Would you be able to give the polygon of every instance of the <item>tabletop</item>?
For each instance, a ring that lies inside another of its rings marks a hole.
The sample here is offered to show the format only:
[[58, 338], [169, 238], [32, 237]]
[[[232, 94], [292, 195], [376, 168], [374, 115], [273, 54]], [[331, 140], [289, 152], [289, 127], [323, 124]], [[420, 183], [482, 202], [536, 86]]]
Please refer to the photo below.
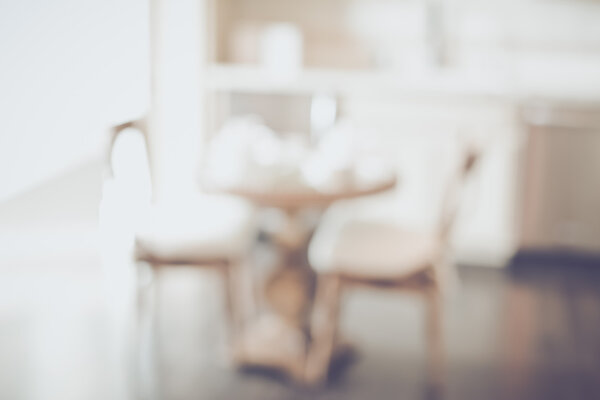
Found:
[[283, 186], [263, 187], [242, 184], [221, 186], [215, 182], [208, 185], [209, 190], [242, 197], [259, 206], [268, 207], [287, 208], [298, 208], [326, 206], [340, 200], [356, 198], [380, 193], [394, 188], [397, 183], [397, 178], [394, 174], [390, 174], [381, 178], [354, 184], [341, 185], [337, 187], [333, 187], [326, 190], [320, 190], [308, 185], [300, 187], [287, 187]]

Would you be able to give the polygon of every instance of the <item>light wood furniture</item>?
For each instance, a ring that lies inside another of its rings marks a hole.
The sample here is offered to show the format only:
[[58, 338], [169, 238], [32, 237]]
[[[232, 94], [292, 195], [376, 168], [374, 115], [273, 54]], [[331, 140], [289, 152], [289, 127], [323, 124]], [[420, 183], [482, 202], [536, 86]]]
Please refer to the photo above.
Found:
[[258, 206], [265, 207], [275, 207], [291, 212], [309, 207], [326, 207], [339, 200], [346, 200], [380, 193], [392, 189], [396, 186], [396, 177], [392, 174], [388, 175], [390, 176], [360, 185], [349, 185], [343, 188], [338, 189], [325, 192], [308, 187], [301, 189], [263, 190], [255, 188], [238, 186], [232, 187], [221, 187], [215, 186], [213, 190], [223, 191], [231, 195], [239, 196], [245, 198]]
[[399, 290], [417, 294], [422, 297], [426, 305], [426, 334], [432, 381], [437, 388], [442, 381], [443, 345], [441, 303], [440, 295], [450, 267], [447, 262], [449, 236], [458, 208], [460, 190], [465, 179], [473, 168], [478, 156], [475, 152], [469, 150], [460, 161], [455, 173], [451, 174], [445, 190], [440, 220], [437, 230], [431, 234], [420, 234], [404, 230], [391, 223], [350, 221], [342, 222], [332, 229], [335, 222], [325, 220], [314, 235], [309, 248], [309, 261], [318, 274], [318, 281], [311, 335], [313, 339], [306, 364], [305, 381], [311, 384], [319, 384], [325, 380], [332, 355], [335, 351], [342, 295], [351, 288], [358, 287]]
[[[196, 197], [172, 204], [152, 204], [144, 214], [140, 225], [135, 233], [135, 260], [149, 265], [157, 276], [160, 271], [168, 267], [181, 266], [194, 266], [213, 269], [223, 276], [227, 318], [231, 334], [234, 339], [241, 329], [242, 319], [238, 305], [239, 290], [236, 286], [236, 279], [241, 265], [247, 261], [248, 252], [256, 236], [255, 211], [250, 204], [238, 198], [220, 195], [199, 193]], [[113, 172], [112, 155], [120, 137], [128, 130], [134, 130], [143, 136], [146, 152], [148, 136], [145, 119], [122, 123], [112, 128], [108, 152], [107, 167], [107, 179], [118, 179]]]
[[213, 190], [242, 197], [261, 207], [268, 208], [276, 208], [283, 211], [287, 217], [287, 223], [278, 239], [282, 253], [277, 267], [267, 278], [263, 285], [263, 295], [266, 305], [266, 309], [254, 324], [245, 327], [244, 334], [236, 347], [236, 359], [240, 365], [265, 367], [279, 369], [298, 382], [302, 382], [304, 378], [304, 368], [308, 349], [310, 345], [310, 316], [314, 297], [315, 277], [306, 260], [306, 243], [311, 232], [299, 226], [300, 214], [307, 209], [324, 208], [339, 200], [356, 198], [379, 193], [392, 189], [396, 184], [396, 176], [391, 173], [377, 179], [357, 185], [352, 185], [327, 192], [320, 192], [307, 186], [304, 190], [299, 188], [282, 188], [270, 190], [240, 186], [236, 187], [222, 187], [209, 183]]
[[537, 101], [526, 104], [521, 111], [522, 120], [527, 136], [527, 140], [523, 156], [525, 171], [521, 189], [522, 197], [520, 248], [526, 251], [552, 251], [561, 250], [597, 253], [600, 249], [600, 215], [597, 210], [600, 199], [600, 160], [596, 152], [600, 145], [600, 104]]

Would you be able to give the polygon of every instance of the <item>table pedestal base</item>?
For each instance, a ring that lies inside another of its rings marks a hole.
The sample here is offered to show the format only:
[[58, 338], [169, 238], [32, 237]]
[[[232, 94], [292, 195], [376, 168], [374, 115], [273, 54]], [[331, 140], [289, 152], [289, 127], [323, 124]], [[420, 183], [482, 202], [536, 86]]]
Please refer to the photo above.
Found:
[[[306, 384], [305, 376], [306, 358], [309, 344], [305, 334], [300, 330], [288, 324], [281, 319], [274, 315], [268, 315], [263, 317], [246, 329], [242, 336], [235, 345], [233, 355], [234, 361], [238, 367], [269, 369], [280, 371], [297, 383]], [[354, 360], [356, 352], [354, 346], [347, 341], [340, 341], [335, 347], [330, 366], [342, 368]]]
[[294, 328], [275, 315], [266, 315], [247, 328], [234, 346], [234, 360], [239, 367], [256, 367], [280, 370], [296, 381], [301, 381], [306, 354], [306, 339], [301, 330]]

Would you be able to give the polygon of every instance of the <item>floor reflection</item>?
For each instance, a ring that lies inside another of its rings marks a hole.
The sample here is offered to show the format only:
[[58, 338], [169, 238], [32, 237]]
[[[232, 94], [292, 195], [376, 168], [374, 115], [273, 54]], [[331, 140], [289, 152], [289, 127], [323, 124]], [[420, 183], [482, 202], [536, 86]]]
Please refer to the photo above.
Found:
[[[425, 399], [437, 397], [427, 389], [423, 347], [421, 310], [413, 299], [389, 293], [358, 292], [347, 298], [342, 328], [358, 348], [356, 359], [342, 370], [334, 370], [327, 387], [317, 390], [303, 389], [268, 371], [237, 371], [228, 363], [221, 296], [217, 277], [209, 271], [182, 268], [166, 271], [156, 287], [155, 321], [144, 320], [145, 328], [154, 325], [153, 336], [141, 338], [131, 324], [135, 302], [127, 295], [129, 288], [109, 285], [97, 243], [96, 219], [99, 190], [89, 183], [99, 176], [99, 166], [89, 166], [58, 181], [49, 189], [0, 210], [0, 236], [11, 240], [10, 248], [3, 247], [0, 286], [0, 399], [123, 399], [134, 398], [189, 399], [397, 399]], [[447, 305], [446, 336], [448, 351], [448, 383], [443, 399], [515, 399], [600, 398], [600, 291], [600, 271], [595, 263], [571, 259], [523, 259], [507, 270], [461, 267], [462, 289]], [[56, 206], [47, 208], [47, 218], [35, 218], [42, 226], [25, 217], [38, 200]], [[273, 259], [267, 242], [255, 250], [256, 262], [266, 268]], [[76, 197], [88, 204], [72, 210], [61, 208], [61, 199]], [[63, 227], [52, 235], [44, 234], [44, 224]], [[123, 264], [123, 273], [133, 266]]]

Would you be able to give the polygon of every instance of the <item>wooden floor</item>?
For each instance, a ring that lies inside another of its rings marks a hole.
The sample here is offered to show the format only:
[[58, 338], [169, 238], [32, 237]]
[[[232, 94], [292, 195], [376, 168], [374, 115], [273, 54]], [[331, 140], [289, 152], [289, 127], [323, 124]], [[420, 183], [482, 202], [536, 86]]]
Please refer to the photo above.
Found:
[[[95, 163], [0, 206], [0, 392], [0, 399], [107, 399], [128, 398], [121, 389], [139, 375], [126, 376], [111, 357], [115, 336], [105, 304], [112, 292], [105, 290], [102, 259], [97, 247], [96, 223], [100, 173]], [[462, 289], [446, 302], [447, 386], [442, 399], [600, 399], [600, 265], [594, 260], [569, 257], [535, 257], [520, 257], [511, 267], [500, 270], [461, 266]], [[358, 292], [344, 300], [343, 330], [356, 344], [360, 354], [355, 361], [342, 370], [334, 371], [327, 387], [313, 392], [294, 387], [278, 376], [264, 372], [232, 370], [224, 357], [225, 338], [218, 280], [207, 271], [180, 269], [168, 272], [160, 282], [155, 365], [148, 360], [145, 369], [156, 366], [157, 379], [141, 381], [142, 391], [163, 399], [429, 399], [435, 396], [428, 388], [422, 334], [422, 310], [416, 300], [391, 293]], [[257, 260], [266, 260], [267, 247], [257, 249]]]

